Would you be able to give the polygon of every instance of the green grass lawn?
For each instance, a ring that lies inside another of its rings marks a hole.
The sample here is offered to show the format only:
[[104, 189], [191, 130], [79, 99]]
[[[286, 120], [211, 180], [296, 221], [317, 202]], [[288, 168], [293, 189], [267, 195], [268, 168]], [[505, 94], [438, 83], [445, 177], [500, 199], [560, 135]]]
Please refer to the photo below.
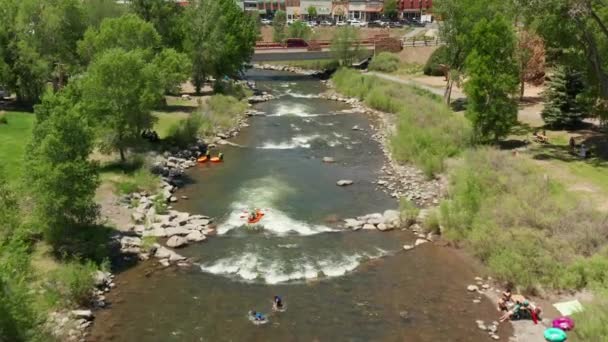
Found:
[[6, 116], [9, 124], [0, 124], [0, 160], [4, 168], [10, 183], [16, 182], [19, 177], [23, 163], [25, 151], [27, 145], [30, 139], [35, 117], [33, 113], [17, 112], [7, 112]]
[[154, 126], [154, 130], [158, 133], [159, 136], [162, 140], [168, 136], [170, 128], [177, 123], [188, 118], [190, 114], [185, 112], [165, 112], [157, 111], [152, 114], [158, 119]]

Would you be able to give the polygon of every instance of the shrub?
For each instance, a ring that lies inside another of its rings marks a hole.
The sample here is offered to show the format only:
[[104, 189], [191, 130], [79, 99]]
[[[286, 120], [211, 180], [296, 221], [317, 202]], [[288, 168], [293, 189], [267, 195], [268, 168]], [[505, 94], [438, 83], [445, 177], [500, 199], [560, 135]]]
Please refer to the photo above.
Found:
[[369, 106], [375, 109], [398, 114], [397, 131], [391, 138], [391, 147], [395, 157], [400, 161], [414, 163], [424, 171], [427, 176], [431, 177], [443, 170], [443, 163], [445, 159], [456, 155], [471, 143], [471, 128], [467, 120], [454, 114], [437, 96], [419, 88], [398, 84], [388, 81], [381, 80], [376, 77], [364, 75], [352, 70], [339, 69], [332, 78], [337, 90], [346, 95], [364, 99]]
[[310, 39], [310, 38], [312, 34], [312, 29], [305, 23], [301, 21], [296, 21], [291, 25], [289, 26], [287, 32], [288, 38], [300, 38], [306, 40]]
[[597, 299], [597, 302], [590, 304], [586, 304], [584, 311], [573, 314], [573, 317], [576, 322], [576, 328], [569, 334], [574, 336], [581, 341], [608, 341], [608, 303], [606, 293], [601, 294], [605, 297]]
[[8, 124], [8, 121], [7, 116], [5, 112], [0, 111], [0, 124]]
[[169, 129], [167, 140], [172, 144], [177, 146], [181, 148], [185, 148], [191, 145], [197, 141], [199, 134], [200, 129], [202, 125], [203, 120], [200, 114], [196, 113], [192, 113], [187, 119], [174, 123]]
[[450, 197], [441, 203], [440, 220], [446, 238], [459, 242], [471, 248], [474, 254], [487, 264], [499, 279], [511, 281], [530, 290], [542, 287], [557, 289], [580, 288], [592, 285], [608, 286], [608, 277], [606, 251], [602, 249], [608, 241], [608, 227], [604, 215], [597, 213], [586, 204], [565, 191], [559, 183], [549, 180], [530, 163], [506, 153], [490, 149], [481, 149], [466, 153], [463, 161], [450, 174]]
[[439, 215], [437, 211], [435, 210], [431, 210], [425, 219], [423, 223], [423, 226], [424, 230], [428, 233], [441, 234], [441, 230], [440, 226]]
[[416, 207], [414, 203], [406, 198], [401, 198], [400, 201], [399, 209], [402, 222], [404, 222], [407, 227], [415, 223], [417, 219], [420, 209]]
[[435, 50], [426, 63], [423, 69], [424, 74], [430, 76], [444, 76], [444, 72], [442, 67], [439, 65], [444, 64], [448, 64], [448, 60], [449, 56], [448, 54], [448, 50], [446, 46], [441, 46]]
[[383, 72], [388, 72], [388, 73], [397, 71], [399, 69], [400, 61], [399, 57], [395, 54], [387, 52], [381, 52], [373, 58], [369, 66], [370, 71], [371, 70]]
[[162, 195], [158, 195], [154, 197], [154, 202], [153, 200], [155, 210], [157, 214], [163, 215], [168, 213], [168, 206], [166, 201], [163, 197]]
[[214, 95], [208, 99], [206, 103], [200, 108], [200, 114], [202, 117], [202, 121], [200, 129], [201, 134], [206, 135], [212, 135], [218, 132], [234, 127], [243, 116], [247, 108], [247, 103], [240, 101], [234, 97], [223, 95]]
[[50, 274], [46, 288], [47, 294], [47, 298], [52, 306], [85, 306], [89, 305], [92, 297], [95, 284], [94, 275], [98, 268], [94, 263], [89, 261], [82, 263], [78, 261], [72, 261], [62, 265], [61, 267]]
[[128, 194], [136, 192], [145, 191], [152, 193], [156, 192], [158, 188], [159, 180], [158, 176], [151, 173], [146, 167], [142, 167], [142, 168], [134, 172], [133, 174], [124, 176], [123, 179], [115, 183], [117, 189], [119, 193], [124, 194]]

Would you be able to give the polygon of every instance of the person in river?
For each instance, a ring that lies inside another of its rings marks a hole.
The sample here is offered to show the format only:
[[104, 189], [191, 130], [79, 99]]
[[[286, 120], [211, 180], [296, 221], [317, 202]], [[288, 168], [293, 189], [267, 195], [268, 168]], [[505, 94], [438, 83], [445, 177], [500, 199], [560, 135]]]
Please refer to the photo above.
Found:
[[274, 306], [276, 310], [280, 310], [283, 309], [283, 304], [282, 300], [280, 296], [274, 296]]
[[211, 153], [209, 149], [207, 149], [205, 155], [207, 158], [207, 160], [210, 160], [211, 158]]
[[497, 303], [497, 307], [498, 311], [502, 312], [503, 311], [508, 311], [511, 304], [512, 298], [512, 291], [510, 286], [508, 286], [502, 293], [501, 297], [498, 299]]
[[250, 315], [255, 319], [253, 320], [260, 321], [264, 321], [265, 319], [264, 315], [262, 313], [254, 311], [255, 310], [250, 310]]
[[219, 160], [222, 161], [223, 161], [224, 157], [224, 155], [221, 151], [218, 155]]

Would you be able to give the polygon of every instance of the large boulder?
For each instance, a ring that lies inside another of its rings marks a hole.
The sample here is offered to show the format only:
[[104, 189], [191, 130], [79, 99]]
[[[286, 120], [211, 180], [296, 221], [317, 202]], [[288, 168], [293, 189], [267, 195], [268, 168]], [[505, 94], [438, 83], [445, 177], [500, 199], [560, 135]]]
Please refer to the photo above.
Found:
[[155, 244], [156, 250], [154, 256], [159, 259], [165, 259], [169, 260], [173, 262], [185, 260], [186, 258], [169, 249], [164, 247], [157, 244]]
[[400, 214], [397, 210], [386, 210], [383, 214], [383, 223], [387, 225], [388, 226], [396, 227], [400, 227], [401, 223]]
[[166, 235], [168, 237], [172, 237], [177, 235], [181, 235], [184, 236], [189, 234], [191, 232], [185, 227], [170, 227], [165, 229]]
[[361, 228], [365, 222], [354, 219], [346, 219], [344, 220], [345, 224], [345, 227], [348, 228], [354, 229]]
[[363, 229], [368, 230], [374, 230], [377, 228], [372, 224], [370, 224], [368, 223], [363, 225]]
[[160, 227], [153, 225], [153, 228], [148, 230], [145, 230], [142, 234], [143, 237], [149, 237], [147, 236], [156, 237], [166, 237], [167, 235], [165, 228]]
[[200, 231], [196, 230], [192, 231], [186, 236], [186, 238], [187, 240], [191, 242], [200, 242], [205, 240], [206, 238]]
[[186, 246], [188, 244], [188, 240], [186, 238], [179, 236], [176, 235], [171, 237], [167, 240], [166, 245], [171, 248], [178, 248]]
[[94, 317], [93, 312], [90, 310], [73, 310], [70, 312], [73, 317], [79, 319], [92, 320]]

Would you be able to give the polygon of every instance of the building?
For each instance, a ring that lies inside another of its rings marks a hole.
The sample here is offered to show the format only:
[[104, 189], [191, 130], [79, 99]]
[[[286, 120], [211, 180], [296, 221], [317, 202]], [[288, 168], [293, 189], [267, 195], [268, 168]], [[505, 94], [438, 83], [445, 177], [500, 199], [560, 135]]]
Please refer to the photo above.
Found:
[[[331, 17], [332, 11], [332, 0], [301, 0], [300, 12], [301, 16], [304, 16], [308, 18], [308, 10], [311, 6], [316, 9], [317, 19], [325, 19]], [[313, 19], [312, 17], [308, 19]]]
[[286, 0], [286, 16], [288, 20], [294, 20], [300, 18], [301, 13], [302, 15], [300, 0]]
[[416, 18], [420, 19], [421, 16], [430, 12], [432, 7], [432, 0], [399, 0], [399, 10], [402, 14], [404, 18]]
[[349, 0], [348, 3], [348, 19], [357, 19], [361, 21], [370, 21], [378, 19], [382, 17], [384, 1], [380, 0]]
[[339, 1], [334, 0], [333, 2], [332, 0], [332, 19], [336, 21], [345, 21], [349, 13], [349, 1], [345, 0], [337, 0]]

